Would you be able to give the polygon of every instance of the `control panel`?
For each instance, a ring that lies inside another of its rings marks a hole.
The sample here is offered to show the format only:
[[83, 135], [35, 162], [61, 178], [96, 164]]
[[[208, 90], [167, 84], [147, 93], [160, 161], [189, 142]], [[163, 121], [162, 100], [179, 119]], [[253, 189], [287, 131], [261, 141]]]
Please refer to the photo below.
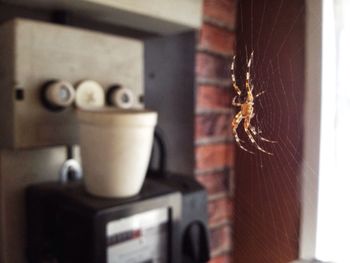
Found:
[[143, 64], [144, 55], [143, 43], [138, 40], [116, 36], [59, 25], [22, 19], [17, 19], [0, 25], [0, 147], [5, 148], [22, 149], [48, 146], [74, 144], [78, 143], [77, 123], [75, 115], [75, 107], [100, 107], [108, 104], [115, 107], [126, 108], [143, 108]]

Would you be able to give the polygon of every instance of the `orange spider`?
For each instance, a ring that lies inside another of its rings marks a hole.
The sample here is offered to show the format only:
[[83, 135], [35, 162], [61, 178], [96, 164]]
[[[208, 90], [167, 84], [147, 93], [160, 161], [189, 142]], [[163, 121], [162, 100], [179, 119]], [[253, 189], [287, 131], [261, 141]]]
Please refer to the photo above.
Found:
[[[265, 91], [260, 92], [254, 97], [253, 92], [254, 87], [251, 83], [250, 72], [253, 56], [253, 51], [247, 64], [246, 81], [245, 79], [246, 96], [243, 102], [236, 102], [237, 96], [235, 96], [231, 104], [236, 107], [240, 107], [240, 111], [236, 114], [232, 121], [232, 131], [235, 138], [236, 142], [240, 148], [250, 153], [255, 154], [243, 146], [242, 146], [241, 142], [245, 143], [239, 138], [237, 133], [237, 129], [242, 120], [244, 120], [244, 129], [252, 144], [259, 150], [267, 154], [274, 155], [259, 146], [254, 137], [255, 135], [263, 141], [273, 143], [277, 142], [266, 139], [260, 136], [261, 131], [256, 129], [251, 125], [251, 121], [255, 115], [254, 110], [254, 100], [264, 93]], [[231, 66], [233, 87], [239, 98], [242, 93], [237, 84], [234, 73], [235, 59], [235, 55]]]

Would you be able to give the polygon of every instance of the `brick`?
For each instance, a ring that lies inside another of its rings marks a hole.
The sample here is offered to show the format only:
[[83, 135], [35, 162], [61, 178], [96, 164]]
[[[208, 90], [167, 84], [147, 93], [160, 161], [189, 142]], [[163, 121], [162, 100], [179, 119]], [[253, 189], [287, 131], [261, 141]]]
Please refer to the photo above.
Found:
[[227, 168], [227, 170], [218, 172], [207, 173], [202, 175], [198, 175], [196, 178], [198, 182], [199, 182], [204, 186], [207, 191], [209, 195], [212, 195], [224, 192], [229, 193], [230, 189], [230, 180], [229, 175], [230, 177], [230, 172]]
[[231, 58], [225, 58], [218, 56], [212, 55], [202, 52], [198, 52], [196, 56], [196, 73], [197, 77], [212, 80], [229, 80], [230, 78], [230, 72], [231, 62], [232, 64]]
[[217, 257], [212, 258], [209, 262], [210, 263], [231, 263], [233, 262], [233, 258], [232, 255], [228, 254], [224, 254], [226, 255], [221, 255]]
[[203, 10], [203, 14], [205, 17], [209, 17], [230, 27], [235, 27], [236, 19], [236, 0], [206, 0], [204, 1]]
[[210, 201], [208, 204], [209, 224], [211, 225], [215, 225], [224, 221], [233, 221], [233, 219], [234, 209], [232, 199], [228, 197], [222, 197], [222, 198]]
[[197, 171], [222, 168], [227, 167], [232, 167], [233, 165], [234, 148], [233, 143], [218, 143], [220, 144], [215, 144], [203, 145], [197, 146], [195, 150], [196, 167]]
[[233, 92], [231, 88], [225, 88], [209, 85], [200, 85], [197, 89], [197, 109], [228, 109], [232, 108], [231, 104]]
[[202, 25], [200, 32], [199, 48], [219, 53], [224, 55], [231, 56], [233, 55], [233, 50], [235, 50], [235, 37], [234, 33], [224, 29], [206, 23]]
[[212, 252], [219, 251], [226, 251], [231, 250], [232, 244], [232, 230], [230, 225], [225, 225], [220, 227], [216, 228], [210, 230], [210, 247]]
[[229, 114], [213, 113], [209, 113], [207, 114], [200, 114], [196, 116], [195, 135], [197, 140], [209, 137], [220, 137], [224, 136], [228, 138], [232, 137], [231, 136], [231, 122], [232, 116]]

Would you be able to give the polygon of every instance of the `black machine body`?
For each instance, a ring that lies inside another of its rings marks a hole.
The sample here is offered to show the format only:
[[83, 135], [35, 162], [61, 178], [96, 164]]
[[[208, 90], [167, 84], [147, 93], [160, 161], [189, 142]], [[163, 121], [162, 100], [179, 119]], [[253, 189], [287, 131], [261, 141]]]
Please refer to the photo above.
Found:
[[85, 192], [83, 185], [78, 182], [62, 184], [58, 183], [46, 183], [32, 186], [27, 190], [28, 240], [28, 263], [122, 263], [127, 262], [142, 263], [186, 263], [207, 262], [209, 257], [206, 192], [192, 177], [174, 175], [166, 176], [162, 179], [153, 179], [148, 175], [141, 192], [136, 196], [124, 199], [108, 199], [95, 197]]

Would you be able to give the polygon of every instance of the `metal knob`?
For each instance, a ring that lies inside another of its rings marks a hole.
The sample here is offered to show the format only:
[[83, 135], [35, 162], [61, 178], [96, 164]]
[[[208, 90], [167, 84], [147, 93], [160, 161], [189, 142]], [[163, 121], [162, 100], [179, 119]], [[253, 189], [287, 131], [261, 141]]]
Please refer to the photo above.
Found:
[[135, 102], [135, 97], [131, 89], [126, 88], [119, 85], [115, 85], [111, 87], [110, 87], [108, 91], [107, 92], [107, 101], [108, 105], [116, 107], [122, 109], [129, 109], [133, 107]]
[[104, 91], [101, 85], [95, 81], [91, 80], [84, 80], [79, 83], [76, 87], [76, 96], [75, 103], [78, 108], [83, 109], [94, 109], [103, 107], [105, 102], [105, 96]]
[[55, 80], [46, 83], [43, 88], [42, 97], [43, 102], [46, 107], [51, 110], [62, 110], [72, 105], [75, 99], [75, 90], [72, 84], [67, 81], [61, 80]]

